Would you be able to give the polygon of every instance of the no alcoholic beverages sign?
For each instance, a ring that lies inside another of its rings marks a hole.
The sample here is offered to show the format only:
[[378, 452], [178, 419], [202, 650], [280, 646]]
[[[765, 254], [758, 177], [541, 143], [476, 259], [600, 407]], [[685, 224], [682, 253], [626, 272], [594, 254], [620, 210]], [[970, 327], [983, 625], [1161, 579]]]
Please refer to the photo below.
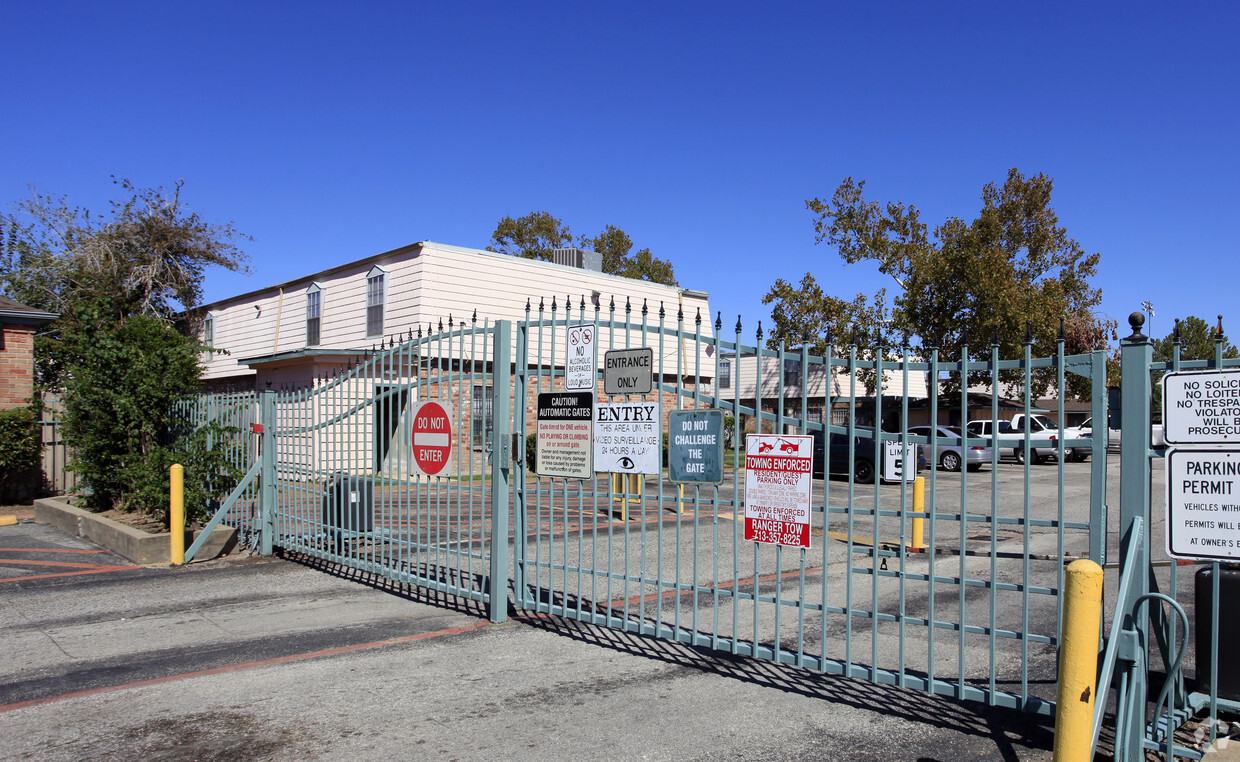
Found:
[[416, 404], [413, 409], [413, 420], [411, 440], [412, 448], [412, 466], [415, 473], [430, 476], [444, 476], [450, 474], [452, 436], [451, 425], [451, 406], [445, 403], [429, 401]]
[[809, 435], [748, 435], [746, 441], [745, 539], [760, 542], [792, 547], [809, 548], [812, 491], [813, 437]]
[[568, 327], [566, 339], [565, 390], [595, 390], [597, 373], [596, 326], [592, 324], [583, 324]]

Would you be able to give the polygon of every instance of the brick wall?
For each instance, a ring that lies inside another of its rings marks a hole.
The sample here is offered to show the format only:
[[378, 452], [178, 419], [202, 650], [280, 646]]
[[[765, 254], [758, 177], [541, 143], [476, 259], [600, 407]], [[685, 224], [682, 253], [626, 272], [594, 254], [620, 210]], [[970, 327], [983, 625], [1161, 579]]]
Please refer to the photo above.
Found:
[[27, 405], [33, 394], [34, 362], [33, 357], [33, 339], [35, 331], [33, 326], [14, 324], [1, 324], [0, 329], [0, 410], [10, 409]]

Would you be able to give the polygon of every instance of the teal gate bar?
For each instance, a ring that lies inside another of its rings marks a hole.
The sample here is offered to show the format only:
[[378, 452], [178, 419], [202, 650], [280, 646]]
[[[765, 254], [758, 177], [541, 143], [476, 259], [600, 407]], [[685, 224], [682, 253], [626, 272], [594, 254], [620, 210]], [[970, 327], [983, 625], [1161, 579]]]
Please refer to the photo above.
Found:
[[[1065, 562], [1084, 556], [1106, 562], [1106, 439], [1002, 430], [1000, 419], [1050, 413], [1065, 421], [1064, 393], [1053, 408], [1041, 409], [1030, 391], [1039, 378], [1055, 389], [1084, 388], [1093, 420], [1106, 420], [1106, 354], [1065, 355], [1033, 359], [1029, 341], [1022, 359], [1000, 361], [996, 347], [949, 361], [936, 354], [915, 361], [904, 348], [848, 349], [844, 357], [762, 344], [743, 345], [739, 321], [732, 340], [721, 338], [722, 325], [660, 305], [576, 305], [527, 307], [528, 319], [518, 323], [514, 397], [519, 442], [535, 433], [539, 394], [564, 391], [569, 332], [576, 325], [596, 326], [601, 366], [607, 350], [651, 349], [654, 390], [644, 395], [607, 395], [605, 370], [593, 389], [598, 401], [647, 401], [661, 409], [663, 431], [673, 410], [717, 409], [730, 421], [722, 484], [672, 484], [665, 469], [637, 477], [592, 473], [583, 479], [539, 476], [534, 447], [518, 450], [514, 483], [514, 591], [518, 608], [849, 677], [1046, 714], [1053, 712]], [[744, 540], [744, 432], [777, 434], [814, 433], [824, 444], [818, 466], [828, 477], [814, 480], [810, 550]], [[925, 507], [915, 508], [915, 482], [871, 483], [884, 471], [888, 449], [923, 455]], [[924, 520], [924, 546], [914, 545], [913, 520]]]

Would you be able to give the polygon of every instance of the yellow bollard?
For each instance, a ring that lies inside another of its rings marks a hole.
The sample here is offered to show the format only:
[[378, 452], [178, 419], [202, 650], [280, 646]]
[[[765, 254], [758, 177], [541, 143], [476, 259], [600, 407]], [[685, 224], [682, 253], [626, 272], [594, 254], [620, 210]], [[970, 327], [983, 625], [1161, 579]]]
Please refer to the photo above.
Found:
[[1101, 616], [1103, 569], [1090, 559], [1079, 559], [1068, 565], [1066, 572], [1064, 608], [1060, 653], [1053, 758], [1056, 762], [1087, 761], [1091, 758], [1091, 744], [1096, 693], [1097, 661]]
[[[921, 551], [928, 547], [924, 538], [924, 530], [925, 518], [915, 516], [912, 520], [912, 540], [911, 549]], [[915, 478], [913, 493], [913, 512], [918, 513], [924, 513], [925, 505], [925, 478], [919, 476]]]
[[184, 470], [182, 464], [173, 464], [170, 468], [170, 531], [171, 541], [170, 556], [172, 565], [180, 565], [184, 563], [185, 553], [184, 481]]

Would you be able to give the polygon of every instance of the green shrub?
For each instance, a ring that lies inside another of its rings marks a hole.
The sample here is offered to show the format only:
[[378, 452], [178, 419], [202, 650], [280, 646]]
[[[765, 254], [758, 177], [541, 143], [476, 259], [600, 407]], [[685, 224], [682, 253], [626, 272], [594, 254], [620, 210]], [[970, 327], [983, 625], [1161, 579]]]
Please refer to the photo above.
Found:
[[39, 458], [41, 450], [41, 439], [38, 420], [35, 410], [29, 407], [0, 411], [0, 500], [5, 502], [26, 499], [37, 494], [42, 486], [42, 473]]

